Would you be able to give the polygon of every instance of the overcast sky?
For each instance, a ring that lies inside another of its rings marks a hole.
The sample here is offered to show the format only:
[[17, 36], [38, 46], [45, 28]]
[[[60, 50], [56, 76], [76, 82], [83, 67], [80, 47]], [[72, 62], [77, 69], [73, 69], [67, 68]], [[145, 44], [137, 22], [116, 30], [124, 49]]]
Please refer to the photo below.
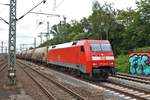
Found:
[[[92, 6], [92, 2], [96, 0], [56, 0], [56, 5], [54, 7], [55, 1], [54, 3], [55, 0], [46, 0], [48, 1], [44, 4], [42, 4], [32, 11], [37, 12], [39, 12], [53, 14], [58, 14], [63, 16], [63, 15], [67, 17], [67, 22], [69, 22], [72, 20], [79, 20], [83, 18], [84, 17], [88, 17], [92, 12], [91, 10]], [[38, 38], [37, 39], [37, 43], [39, 44], [40, 40], [37, 36], [38, 36], [40, 32], [47, 32], [47, 21], [51, 22], [50, 23], [50, 27], [55, 24], [64, 19], [61, 17], [48, 16], [42, 15], [28, 14], [22, 19], [17, 22], [17, 47], [19, 47], [19, 44], [32, 44], [34, 41], [34, 37]], [[17, 18], [24, 14], [38, 3], [42, 1], [43, 0], [17, 0]], [[112, 3], [115, 9], [125, 9], [128, 7], [136, 8], [135, 7], [135, 0], [97, 0], [102, 4], [104, 4], [104, 2]], [[0, 44], [3, 40], [6, 44], [8, 40], [8, 25], [1, 20], [0, 21]], [[4, 18], [5, 20], [9, 21], [9, 8], [8, 6], [0, 5], [0, 17]], [[8, 4], [10, 0], [0, 0], [0, 4]], [[37, 24], [40, 22], [44, 22], [43, 23], [42, 25]], [[1, 47], [1, 43], [0, 45]]]

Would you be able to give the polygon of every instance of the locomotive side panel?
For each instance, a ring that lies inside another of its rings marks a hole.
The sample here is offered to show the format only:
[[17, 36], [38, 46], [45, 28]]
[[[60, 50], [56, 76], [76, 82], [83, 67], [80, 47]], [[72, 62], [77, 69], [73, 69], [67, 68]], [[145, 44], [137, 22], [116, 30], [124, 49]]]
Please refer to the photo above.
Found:
[[86, 73], [86, 69], [85, 56], [84, 52], [81, 51], [81, 47], [79, 46], [77, 46], [73, 45], [75, 46], [64, 48], [50, 48], [48, 51], [48, 63], [55, 64], [55, 65], [59, 65], [75, 69], [78, 69], [84, 73]]

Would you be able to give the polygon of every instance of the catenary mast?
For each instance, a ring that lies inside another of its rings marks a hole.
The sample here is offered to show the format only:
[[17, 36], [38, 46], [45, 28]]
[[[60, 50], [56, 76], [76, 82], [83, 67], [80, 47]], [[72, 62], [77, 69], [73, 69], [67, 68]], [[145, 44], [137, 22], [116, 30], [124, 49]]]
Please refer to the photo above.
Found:
[[10, 7], [9, 22], [9, 46], [8, 61], [8, 73], [9, 83], [12, 85], [16, 84], [16, 0], [10, 0]]

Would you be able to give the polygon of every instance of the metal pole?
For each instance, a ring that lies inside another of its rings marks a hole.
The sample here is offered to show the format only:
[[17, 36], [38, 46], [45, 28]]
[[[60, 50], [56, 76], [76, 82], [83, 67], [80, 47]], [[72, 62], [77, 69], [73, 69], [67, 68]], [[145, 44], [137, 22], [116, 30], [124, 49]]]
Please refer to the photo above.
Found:
[[23, 50], [25, 50], [25, 48], [24, 44], [22, 44], [23, 48], [22, 46]]
[[41, 45], [43, 43], [43, 39], [41, 34]]
[[[9, 66], [8, 71], [8, 76], [10, 85], [15, 85], [16, 83], [16, 21], [20, 20], [21, 19], [29, 13], [34, 9], [41, 4], [46, 2], [46, 0], [43, 0], [43, 1], [39, 3], [34, 7], [23, 15], [17, 19], [16, 16], [16, 1], [18, 0], [10, 0], [10, 5], [9, 3], [10, 8], [9, 23], [9, 46], [8, 50], [9, 48], [8, 63], [8, 68]], [[8, 25], [8, 22], [7, 22], [1, 18], [1, 19], [7, 23]]]
[[4, 42], [2, 40], [1, 44], [2, 42], [1, 52], [3, 55], [3, 46]]
[[49, 22], [47, 22], [47, 36], [46, 37], [48, 41], [49, 38]]
[[37, 36], [40, 37], [40, 43], [42, 44], [43, 39], [42, 41], [42, 33], [40, 33], [41, 35]]
[[22, 45], [20, 43], [20, 51], [22, 51]]
[[10, 8], [9, 23], [9, 48], [8, 63], [8, 68], [9, 66], [8, 71], [9, 84], [11, 85], [15, 85], [16, 83], [16, 0], [10, 0]]
[[34, 38], [34, 48], [36, 48], [36, 38]]
[[7, 45], [5, 48], [5, 52], [7, 55]]
[[64, 20], [64, 24], [66, 24], [66, 18], [67, 17], [63, 16]]

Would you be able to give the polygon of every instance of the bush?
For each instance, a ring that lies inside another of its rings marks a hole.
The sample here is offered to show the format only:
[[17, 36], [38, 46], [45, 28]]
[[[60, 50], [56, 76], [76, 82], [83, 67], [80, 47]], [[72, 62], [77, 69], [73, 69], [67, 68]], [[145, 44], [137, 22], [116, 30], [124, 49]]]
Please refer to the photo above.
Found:
[[129, 73], [129, 66], [128, 62], [129, 58], [128, 55], [119, 55], [116, 59], [116, 68], [118, 72]]
[[140, 48], [137, 48], [133, 49], [133, 52], [150, 52], [150, 47], [144, 47]]

